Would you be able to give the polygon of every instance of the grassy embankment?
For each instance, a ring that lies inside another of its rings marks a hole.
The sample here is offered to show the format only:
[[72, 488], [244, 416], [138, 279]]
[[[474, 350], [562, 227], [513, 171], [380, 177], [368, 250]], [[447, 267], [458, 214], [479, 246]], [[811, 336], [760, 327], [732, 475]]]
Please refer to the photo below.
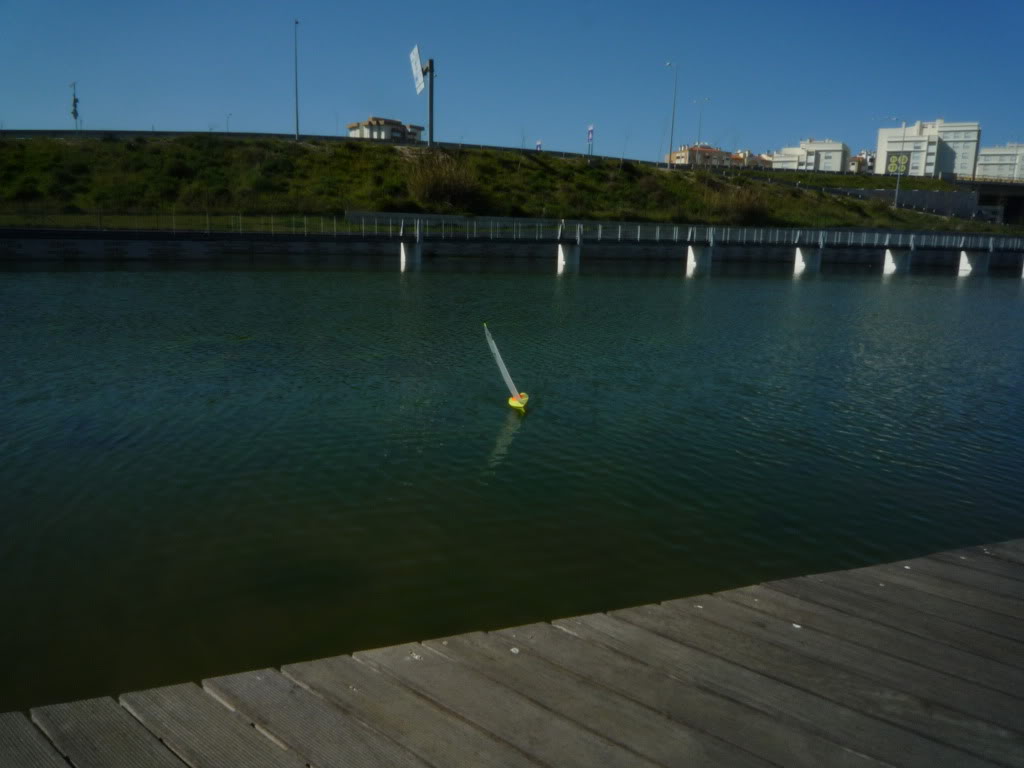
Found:
[[[125, 140], [0, 139], [0, 226], [38, 225], [115, 226], [120, 219], [131, 226], [167, 226], [171, 216], [203, 215], [229, 222], [231, 216], [340, 216], [346, 210], [390, 211], [749, 225], [1008, 231], [1003, 227], [893, 210], [882, 200], [864, 201], [771, 183], [769, 174], [735, 172], [727, 175], [696, 171], [666, 171], [627, 162], [556, 158], [542, 153], [467, 149], [450, 153], [355, 142], [295, 142], [279, 139], [237, 139], [199, 134], [185, 137]], [[891, 179], [810, 174], [775, 178], [812, 187], [859, 183], [866, 187], [889, 186]], [[904, 179], [904, 188], [936, 188], [937, 180]]]

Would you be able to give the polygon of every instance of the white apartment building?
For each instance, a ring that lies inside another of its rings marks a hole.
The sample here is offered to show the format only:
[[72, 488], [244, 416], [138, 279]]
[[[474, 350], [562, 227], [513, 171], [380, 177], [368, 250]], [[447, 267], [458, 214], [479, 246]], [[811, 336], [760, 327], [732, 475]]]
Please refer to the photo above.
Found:
[[852, 173], [873, 173], [875, 165], [875, 152], [868, 150], [861, 150], [858, 154], [850, 157], [848, 164], [848, 171]]
[[352, 138], [363, 138], [392, 141], [418, 141], [423, 130], [422, 126], [410, 125], [403, 125], [400, 121], [391, 119], [372, 116], [365, 121], [348, 125], [348, 136]]
[[979, 149], [975, 177], [981, 179], [1016, 181], [1024, 182], [1024, 144], [1018, 143], [1009, 143], [1004, 147], [991, 147]]
[[939, 119], [932, 122], [917, 122], [896, 127], [879, 129], [875, 168], [875, 174], [924, 176], [935, 177], [951, 172], [961, 177], [973, 177], [977, 160], [981, 131], [979, 122], [949, 122]]
[[799, 147], [786, 147], [771, 156], [772, 169], [842, 172], [847, 169], [850, 153], [848, 146], [830, 139], [819, 141], [810, 138], [800, 142]]

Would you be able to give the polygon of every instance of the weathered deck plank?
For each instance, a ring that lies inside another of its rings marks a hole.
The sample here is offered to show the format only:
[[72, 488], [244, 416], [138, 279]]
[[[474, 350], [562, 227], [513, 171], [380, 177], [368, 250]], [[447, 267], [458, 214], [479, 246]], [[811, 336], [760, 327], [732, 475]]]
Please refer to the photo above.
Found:
[[1019, 540], [1007, 541], [985, 546], [981, 549], [986, 553], [1013, 563], [1024, 565], [1024, 539], [1017, 539]]
[[548, 765], [584, 768], [591, 766], [654, 766], [654, 763], [539, 706], [530, 700], [443, 656], [418, 644], [406, 644], [356, 653], [355, 658], [388, 672], [416, 691]]
[[22, 714], [18, 712], [0, 714], [0, 765], [4, 768], [67, 768], [67, 763], [36, 727]]
[[755, 672], [706, 652], [676, 642], [623, 620], [600, 614], [557, 620], [556, 625], [582, 637], [608, 646], [680, 678], [746, 703], [782, 720], [811, 730], [827, 738], [837, 739], [858, 751], [894, 765], [927, 768], [938, 766], [989, 766], [990, 762], [850, 708], [783, 682], [761, 671]]
[[307, 761], [321, 768], [395, 766], [399, 768], [427, 768], [427, 763], [313, 693], [276, 671], [267, 669], [204, 680], [203, 687], [218, 699], [225, 702], [249, 720], [284, 743]]
[[[707, 732], [778, 764], [802, 768], [865, 768], [882, 765], [878, 761], [844, 747], [813, 732], [779, 720], [771, 715], [701, 686], [683, 681], [662, 670], [600, 644], [588, 642], [577, 636], [545, 622], [492, 633], [513, 647], [528, 648], [549, 661], [581, 677], [620, 693], [672, 719]], [[743, 728], [736, 728], [737, 722], [743, 722]]]
[[[632, 623], [680, 643], [699, 648], [752, 670], [765, 669], [775, 678], [849, 708], [916, 732], [925, 737], [968, 751], [979, 757], [1013, 766], [1024, 756], [1024, 744], [1019, 735], [938, 703], [846, 670], [846, 649], [836, 648], [837, 663], [823, 662], [788, 648], [783, 648], [750, 635], [660, 606], [651, 605], [611, 612], [611, 616]], [[804, 630], [790, 627], [791, 633]]]
[[184, 764], [139, 722], [110, 698], [102, 697], [69, 703], [45, 706], [31, 710], [32, 718], [61, 753], [68, 757], [76, 768], [184, 768]]
[[1019, 732], [1023, 725], [1016, 710], [1024, 705], [1024, 701], [953, 676], [944, 671], [933, 670], [883, 653], [875, 653], [845, 639], [817, 632], [814, 618], [807, 624], [782, 620], [711, 595], [673, 601], [662, 606], [678, 612], [688, 621], [711, 622], [710, 632], [714, 632], [720, 627], [735, 631], [753, 641], [750, 645], [769, 643], [785, 653], [791, 651], [802, 657], [835, 666], [853, 678], [862, 678], [866, 688], [873, 689], [875, 684], [885, 686], [879, 694], [887, 698], [895, 691], [910, 694], [926, 702], [931, 701], [948, 715], [955, 711], [1018, 733], [1006, 736], [1024, 750], [1024, 743]]
[[[1006, 624], [1014, 627], [1018, 639], [1024, 639], [1024, 622], [1019, 618], [1024, 607], [1019, 595], [1015, 598], [1006, 598], [987, 589], [981, 589], [948, 579], [937, 578], [921, 571], [918, 561], [906, 561], [910, 563], [881, 565], [841, 572], [841, 579], [857, 579], [864, 583], [873, 581], [910, 588], [945, 599], [1006, 616], [1012, 620]], [[997, 577], [992, 577], [991, 583], [997, 582]]]
[[1015, 601], [1024, 609], [1024, 584], [1020, 580], [993, 573], [984, 573], [962, 567], [949, 567], [949, 564], [930, 558], [922, 558], [915, 560], [893, 563], [887, 568], [897, 570], [903, 568], [915, 574], [921, 574], [975, 589]]
[[348, 713], [396, 741], [434, 765], [471, 765], [483, 768], [525, 768], [538, 765], [512, 746], [477, 728], [394, 682], [381, 673], [346, 656], [284, 666], [282, 673], [325, 697]]
[[243, 768], [306, 768], [306, 763], [293, 752], [286, 750], [261, 734], [193, 683], [123, 694], [121, 700], [124, 706], [171, 749], [193, 768], [218, 768], [227, 765]]
[[890, 602], [888, 593], [880, 595], [874, 590], [866, 593], [847, 590], [827, 584], [814, 577], [802, 577], [783, 581], [770, 582], [760, 586], [767, 589], [833, 608], [850, 616], [867, 619], [875, 623], [912, 634], [920, 638], [938, 641], [956, 648], [1000, 661], [1007, 665], [1024, 669], [1024, 644], [992, 634], [976, 627], [952, 620], [948, 617], [924, 612], [897, 602]]
[[1024, 670], [1004, 664], [998, 661], [886, 626], [877, 622], [849, 615], [820, 604], [816, 604], [761, 586], [746, 588], [717, 593], [716, 597], [745, 606], [790, 623], [795, 623], [838, 639], [858, 644], [879, 654], [892, 656], [968, 680], [1012, 696], [1024, 697]]
[[478, 632], [216, 678], [122, 695], [119, 703], [103, 698], [35, 708], [30, 720], [20, 713], [0, 714], [0, 768], [211, 768], [228, 765], [244, 768], [359, 768], [470, 765], [491, 768], [551, 766], [740, 766], [964, 768], [1024, 767], [1024, 539], [939, 553], [912, 560], [785, 580], [689, 598], [483, 633]]
[[475, 633], [426, 642], [426, 646], [455, 661], [463, 663], [492, 680], [520, 693], [542, 706], [573, 721], [583, 727], [664, 766], [768, 766], [767, 761], [693, 729], [674, 722], [627, 698], [569, 675], [532, 654], [528, 648], [512, 650], [498, 638]]
[[962, 600], [956, 600], [919, 589], [913, 585], [899, 582], [891, 578], [881, 578], [868, 574], [852, 575], [846, 572], [817, 575], [812, 578], [816, 581], [893, 604], [905, 611], [919, 611], [970, 627], [982, 627], [984, 632], [1000, 636], [1019, 643], [1024, 639], [1024, 620], [1002, 613], [985, 610]]
[[987, 554], [981, 550], [957, 550], [948, 552], [934, 554], [922, 559], [930, 560], [945, 564], [952, 564], [969, 570], [992, 574], [1015, 580], [1019, 582], [1024, 582], [1024, 564], [1015, 563]]

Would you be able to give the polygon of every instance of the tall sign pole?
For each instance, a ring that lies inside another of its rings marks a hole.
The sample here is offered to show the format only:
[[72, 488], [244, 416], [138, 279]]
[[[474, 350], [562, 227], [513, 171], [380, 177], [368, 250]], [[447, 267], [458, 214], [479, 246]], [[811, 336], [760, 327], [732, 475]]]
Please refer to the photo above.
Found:
[[424, 75], [429, 74], [428, 115], [428, 147], [433, 147], [434, 127], [434, 86], [435, 64], [434, 59], [429, 59], [426, 67], [422, 67], [417, 44], [410, 53], [410, 61], [414, 78], [414, 83], [417, 96], [424, 90]]
[[299, 141], [299, 112], [298, 89], [298, 76], [297, 53], [297, 30], [299, 23], [298, 19], [295, 19], [294, 24], [294, 84], [295, 106], [295, 140]]
[[429, 82], [429, 91], [428, 98], [429, 102], [428, 117], [428, 147], [432, 147], [434, 142], [434, 94], [435, 64], [432, 58], [428, 60]]
[[678, 69], [673, 62], [666, 62], [666, 67], [672, 67], [674, 74], [673, 97], [670, 130], [670, 138], [669, 149], [668, 166], [671, 170], [674, 164], [674, 125], [676, 113], [677, 89]]

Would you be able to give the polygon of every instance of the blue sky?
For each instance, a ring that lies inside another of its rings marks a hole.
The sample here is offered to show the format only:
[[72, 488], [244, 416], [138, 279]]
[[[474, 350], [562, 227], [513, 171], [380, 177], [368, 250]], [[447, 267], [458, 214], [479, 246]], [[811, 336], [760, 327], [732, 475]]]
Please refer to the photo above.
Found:
[[119, 0], [0, 0], [0, 120], [6, 128], [71, 128], [69, 82], [77, 80], [81, 115], [86, 129], [224, 130], [229, 112], [231, 131], [293, 132], [293, 18], [299, 18], [300, 120], [303, 134], [330, 134], [372, 114], [426, 125], [427, 99], [414, 93], [408, 55], [414, 44], [437, 61], [435, 127], [437, 140], [531, 147], [540, 139], [548, 150], [585, 151], [587, 125], [595, 124], [595, 153], [651, 159], [667, 151], [672, 98], [671, 59], [679, 68], [675, 145], [697, 139], [699, 114], [693, 100], [706, 97], [700, 138], [726, 148], [777, 149], [808, 137], [842, 139], [854, 152], [873, 146], [886, 117], [981, 121], [983, 147], [1024, 140], [1021, 35], [1024, 28], [1024, 0], [992, 0], [971, 6], [950, 0], [792, 0], [775, 4], [742, 0], [695, 3], [648, 1], [532, 2], [343, 3], [320, 0], [123, 2]]

